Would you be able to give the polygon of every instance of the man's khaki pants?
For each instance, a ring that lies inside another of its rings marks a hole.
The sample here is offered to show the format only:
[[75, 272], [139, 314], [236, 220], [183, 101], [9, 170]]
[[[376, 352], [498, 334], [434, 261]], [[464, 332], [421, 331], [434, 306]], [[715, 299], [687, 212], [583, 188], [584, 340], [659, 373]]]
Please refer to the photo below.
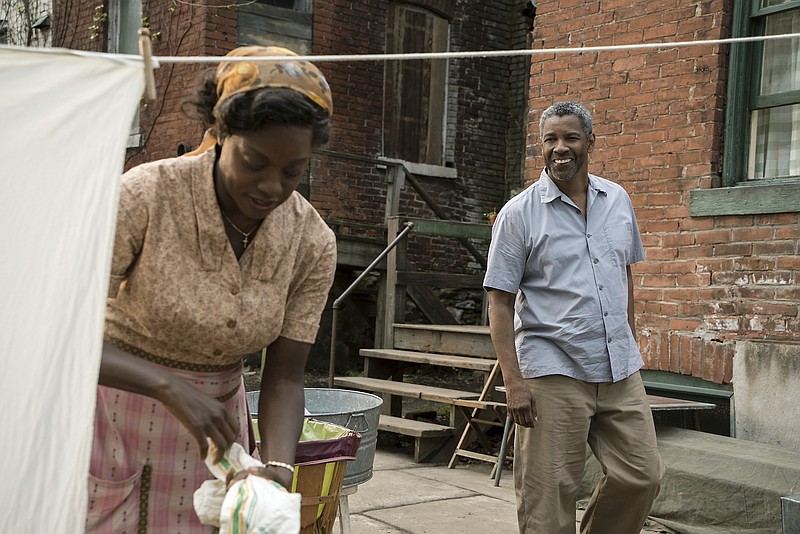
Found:
[[664, 469], [658, 452], [653, 421], [639, 372], [617, 383], [588, 383], [558, 375], [525, 380], [536, 399], [538, 418], [535, 428], [516, 427], [514, 474], [520, 534], [575, 534], [576, 496], [584, 472], [587, 442], [602, 467], [603, 473], [584, 514], [580, 530], [581, 534], [637, 534], [641, 531], [652, 504], [658, 494]]

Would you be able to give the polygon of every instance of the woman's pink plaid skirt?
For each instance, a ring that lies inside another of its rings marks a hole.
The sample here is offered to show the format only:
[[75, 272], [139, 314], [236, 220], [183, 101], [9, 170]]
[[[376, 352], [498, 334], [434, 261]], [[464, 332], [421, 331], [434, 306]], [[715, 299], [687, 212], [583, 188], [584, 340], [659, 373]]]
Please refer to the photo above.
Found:
[[[215, 528], [200, 524], [193, 508], [193, 493], [205, 481], [213, 477], [199, 457], [199, 450], [193, 437], [161, 403], [149, 398], [115, 389], [98, 386], [92, 454], [89, 471], [87, 533], [142, 534], [178, 534], [213, 533]], [[224, 401], [227, 408], [238, 418], [241, 429], [237, 441], [250, 451], [249, 428], [250, 422], [240, 365], [232, 369], [212, 372], [196, 372], [169, 368], [170, 372], [178, 374], [209, 395]]]

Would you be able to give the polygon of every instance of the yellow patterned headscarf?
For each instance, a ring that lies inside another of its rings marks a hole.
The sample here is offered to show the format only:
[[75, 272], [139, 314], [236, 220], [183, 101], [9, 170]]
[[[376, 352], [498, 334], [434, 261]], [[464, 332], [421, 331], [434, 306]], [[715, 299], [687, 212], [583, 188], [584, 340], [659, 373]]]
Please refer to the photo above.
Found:
[[[309, 62], [288, 59], [286, 60], [241, 62], [222, 62], [217, 69], [216, 76], [218, 100], [217, 105], [234, 95], [263, 88], [286, 88], [294, 90], [304, 95], [324, 109], [330, 117], [334, 111], [330, 88], [325, 78], [316, 66]], [[225, 57], [257, 56], [298, 56], [294, 52], [285, 48], [272, 46], [266, 47], [248, 46], [235, 49]]]
[[[232, 62], [221, 62], [217, 69], [215, 77], [218, 99], [214, 109], [216, 110], [222, 102], [235, 95], [264, 88], [287, 88], [301, 93], [325, 110], [330, 118], [333, 113], [333, 104], [330, 88], [325, 78], [318, 68], [309, 62], [292, 59], [287, 60]], [[272, 46], [267, 47], [255, 46], [235, 48], [225, 57], [256, 56], [298, 56], [295, 52], [284, 48]], [[216, 143], [218, 139], [210, 129], [205, 134], [200, 146], [193, 151], [183, 154], [187, 156], [201, 154]]]

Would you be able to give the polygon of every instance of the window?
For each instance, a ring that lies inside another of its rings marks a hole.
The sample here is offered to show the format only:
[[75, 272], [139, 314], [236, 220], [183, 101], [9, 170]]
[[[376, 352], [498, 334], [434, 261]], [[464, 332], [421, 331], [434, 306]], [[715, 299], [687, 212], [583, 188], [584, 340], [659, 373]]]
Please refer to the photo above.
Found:
[[[442, 165], [444, 153], [446, 85], [447, 77], [447, 59], [435, 60], [414, 60], [390, 61], [386, 62], [384, 129], [385, 154], [389, 157], [416, 163]], [[438, 52], [447, 52], [449, 25], [446, 19], [426, 9], [402, 4], [391, 4], [387, 28], [387, 53]]]
[[311, 0], [260, 0], [256, 2], [239, 2], [237, 9], [237, 45], [281, 46], [289, 49], [301, 55], [309, 55], [312, 51], [312, 32], [313, 20]]
[[[751, 43], [738, 43], [731, 46], [728, 79], [728, 95], [726, 107], [725, 148], [723, 163], [723, 188], [692, 192], [692, 215], [709, 215], [772, 213], [800, 211], [800, 39], [778, 39]], [[733, 37], [757, 35], [776, 35], [800, 32], [800, 0], [745, 0], [734, 3]]]
[[[138, 29], [143, 25], [141, 0], [108, 0], [108, 38], [107, 49], [109, 53], [131, 54], [138, 55]], [[127, 147], [131, 148], [141, 146], [142, 140], [139, 111], [138, 109], [133, 121]]]
[[311, 13], [312, 9], [312, 0], [258, 0], [258, 3], [290, 10], [307, 13]]

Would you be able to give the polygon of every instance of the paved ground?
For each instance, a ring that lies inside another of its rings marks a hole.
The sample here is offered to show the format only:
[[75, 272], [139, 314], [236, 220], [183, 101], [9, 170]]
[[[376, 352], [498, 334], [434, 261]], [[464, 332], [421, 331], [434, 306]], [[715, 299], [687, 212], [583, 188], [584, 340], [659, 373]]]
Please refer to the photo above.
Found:
[[[513, 534], [518, 532], [516, 521], [515, 501], [510, 472], [505, 472], [498, 488], [489, 477], [491, 465], [480, 461], [470, 465], [460, 464], [454, 469], [426, 464], [414, 464], [408, 452], [377, 449], [372, 479], [357, 487], [357, 491], [348, 497], [351, 530], [352, 534]], [[671, 532], [656, 525], [649, 525], [641, 532], [649, 534]], [[582, 512], [576, 512], [576, 527]], [[340, 533], [338, 522], [333, 532]]]

